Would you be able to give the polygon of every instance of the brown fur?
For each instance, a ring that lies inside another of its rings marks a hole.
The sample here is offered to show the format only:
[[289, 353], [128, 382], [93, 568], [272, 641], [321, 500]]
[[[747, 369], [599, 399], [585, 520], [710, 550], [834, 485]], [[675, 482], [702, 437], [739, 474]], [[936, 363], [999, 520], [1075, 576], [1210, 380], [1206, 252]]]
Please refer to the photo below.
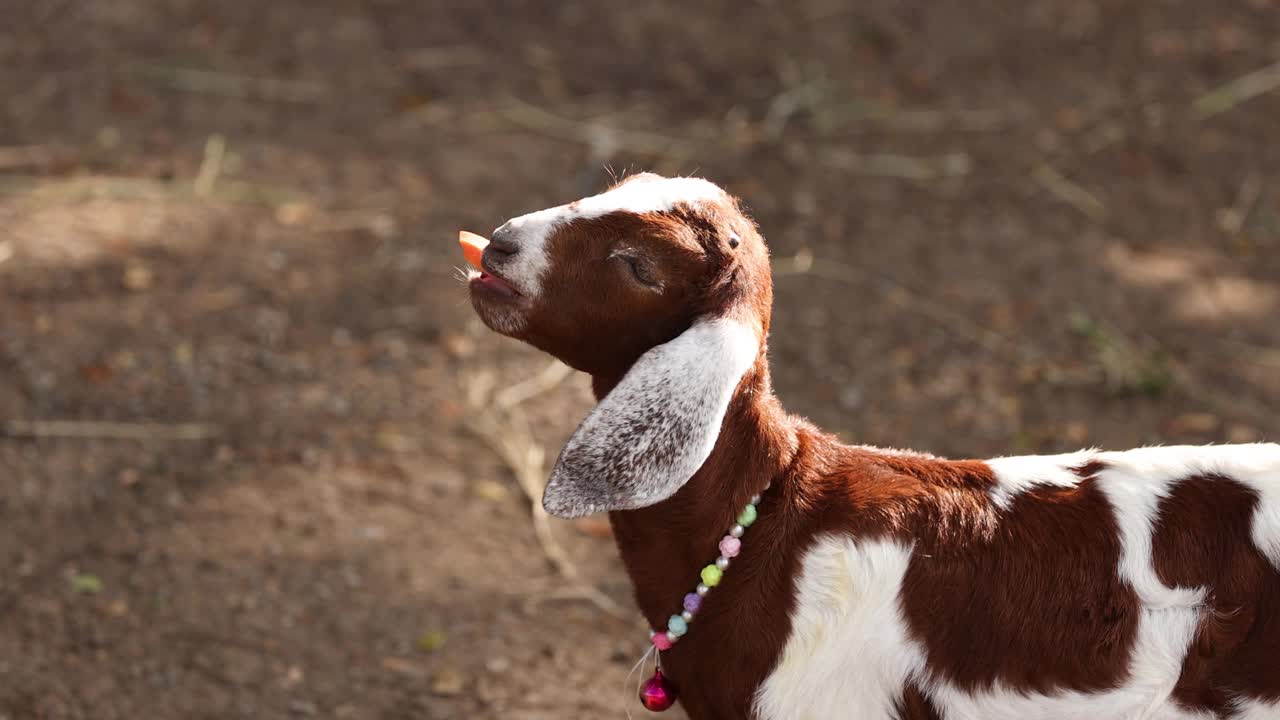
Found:
[[896, 720], [942, 720], [941, 716], [928, 698], [914, 685], [908, 685], [904, 690], [903, 697], [896, 707]]
[[[1138, 599], [1116, 574], [1121, 546], [1114, 513], [1091, 477], [1103, 468], [1096, 463], [1077, 469], [1083, 481], [1075, 488], [1042, 487], [1017, 495], [1009, 509], [996, 508], [988, 496], [995, 479], [988, 464], [849, 447], [782, 409], [771, 389], [766, 349], [772, 298], [768, 254], [756, 228], [731, 200], [719, 205], [643, 215], [613, 214], [564, 226], [550, 240], [554, 271], [520, 338], [591, 374], [597, 399], [607, 395], [641, 353], [680, 334], [700, 315], [719, 312], [744, 321], [759, 331], [760, 353], [728, 406], [718, 441], [704, 464], [673, 497], [648, 507], [610, 513], [610, 520], [641, 611], [654, 629], [664, 627], [742, 506], [770, 482], [740, 556], [704, 603], [689, 633], [661, 658], [665, 672], [681, 689], [681, 702], [692, 720], [748, 718], [754, 692], [774, 668], [788, 637], [800, 560], [818, 536], [831, 533], [914, 542], [917, 550], [905, 577], [901, 602], [911, 634], [925, 648], [930, 671], [961, 689], [980, 690], [996, 684], [1026, 692], [1103, 691], [1123, 683], [1137, 627]], [[1178, 687], [1178, 700], [1191, 707], [1226, 711], [1224, 687], [1265, 699], [1280, 697], [1280, 577], [1248, 541], [1248, 516], [1256, 499], [1239, 486], [1225, 494], [1191, 478], [1171, 496], [1156, 538], [1156, 564], [1165, 583], [1212, 586], [1218, 614], [1207, 618]], [[897, 713], [905, 720], [932, 720], [941, 716], [918, 687], [903, 687]], [[620, 250], [641, 252], [662, 292], [636, 284], [612, 255]], [[731, 231], [743, 238], [736, 250], [727, 243]]]
[[1018, 495], [1004, 518], [982, 535], [937, 537], [926, 528], [916, 529], [921, 549], [908, 571], [901, 594], [909, 623], [927, 649], [930, 667], [961, 690], [990, 689], [993, 684], [1045, 694], [1064, 689], [1090, 693], [1110, 689], [1122, 683], [1137, 627], [1138, 598], [1116, 575], [1121, 547], [1116, 525], [1107, 500], [1089, 479], [1076, 488], [1041, 488]]
[[1280, 572], [1256, 549], [1251, 538], [1252, 516], [1259, 500], [1253, 490], [1224, 477], [1198, 477], [1182, 480], [1160, 506], [1160, 518], [1153, 536], [1153, 562], [1159, 579], [1167, 585], [1212, 588], [1203, 619], [1175, 691], [1175, 699], [1190, 709], [1211, 711], [1228, 717], [1232, 695], [1241, 694], [1269, 701], [1280, 700]]

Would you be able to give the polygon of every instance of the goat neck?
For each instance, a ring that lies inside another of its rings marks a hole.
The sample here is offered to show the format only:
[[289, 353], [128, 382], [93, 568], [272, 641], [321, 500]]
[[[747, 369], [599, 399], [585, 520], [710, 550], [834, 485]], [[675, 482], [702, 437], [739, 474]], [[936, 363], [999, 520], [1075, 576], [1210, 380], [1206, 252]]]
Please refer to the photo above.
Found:
[[[621, 557], [634, 583], [637, 603], [649, 621], [659, 627], [704, 565], [715, 557], [716, 546], [749, 498], [772, 481], [773, 490], [762, 504], [762, 512], [773, 511], [767, 503], [782, 501], [785, 471], [796, 454], [797, 432], [773, 393], [763, 351], [753, 368], [743, 378], [727, 410], [714, 448], [700, 469], [674, 496], [648, 507], [610, 512], [609, 516]], [[598, 399], [605, 395], [619, 379], [594, 376], [593, 389]]]

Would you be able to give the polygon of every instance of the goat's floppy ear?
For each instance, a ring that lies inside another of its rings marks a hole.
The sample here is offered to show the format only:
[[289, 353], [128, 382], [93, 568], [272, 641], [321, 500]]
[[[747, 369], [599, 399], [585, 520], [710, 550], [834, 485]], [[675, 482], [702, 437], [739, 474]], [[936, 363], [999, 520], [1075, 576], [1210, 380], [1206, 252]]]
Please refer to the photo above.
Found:
[[631, 509], [652, 505], [675, 494], [705, 462], [716, 442], [727, 407], [743, 375], [754, 364], [759, 346], [755, 331], [745, 324], [727, 318], [700, 319], [681, 335], [646, 352], [582, 422], [560, 454], [543, 495], [543, 507], [553, 516], [574, 518], [601, 511]]

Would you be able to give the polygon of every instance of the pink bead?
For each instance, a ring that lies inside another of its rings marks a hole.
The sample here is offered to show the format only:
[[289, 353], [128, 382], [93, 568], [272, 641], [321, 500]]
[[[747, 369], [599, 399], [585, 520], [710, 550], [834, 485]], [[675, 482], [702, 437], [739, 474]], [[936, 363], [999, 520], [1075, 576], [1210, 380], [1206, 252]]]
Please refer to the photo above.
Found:
[[666, 632], [658, 632], [653, 635], [651, 641], [654, 647], [661, 651], [670, 649], [673, 645], [673, 644]]
[[727, 535], [719, 542], [719, 549], [722, 556], [726, 558], [731, 558], [735, 557], [739, 554], [741, 547], [741, 543], [740, 539]]

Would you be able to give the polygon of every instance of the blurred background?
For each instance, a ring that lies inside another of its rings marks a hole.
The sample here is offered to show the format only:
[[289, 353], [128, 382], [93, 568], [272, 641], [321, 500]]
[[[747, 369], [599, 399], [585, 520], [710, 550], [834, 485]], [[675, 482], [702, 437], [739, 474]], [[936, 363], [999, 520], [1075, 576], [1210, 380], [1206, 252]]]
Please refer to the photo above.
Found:
[[547, 465], [591, 403], [586, 380], [478, 324], [456, 277], [458, 228], [486, 233], [509, 217], [596, 193], [625, 172], [701, 174], [742, 197], [762, 226], [775, 258], [774, 374], [784, 403], [849, 440], [968, 457], [1145, 444], [1276, 440], [1280, 387], [1280, 10], [1278, 0], [1030, 0], [1026, 2], [702, 0], [691, 2], [3, 0], [0, 34], [0, 718], [613, 718], [642, 713], [624, 679], [646, 639], [604, 522], [548, 522], [535, 508]]

